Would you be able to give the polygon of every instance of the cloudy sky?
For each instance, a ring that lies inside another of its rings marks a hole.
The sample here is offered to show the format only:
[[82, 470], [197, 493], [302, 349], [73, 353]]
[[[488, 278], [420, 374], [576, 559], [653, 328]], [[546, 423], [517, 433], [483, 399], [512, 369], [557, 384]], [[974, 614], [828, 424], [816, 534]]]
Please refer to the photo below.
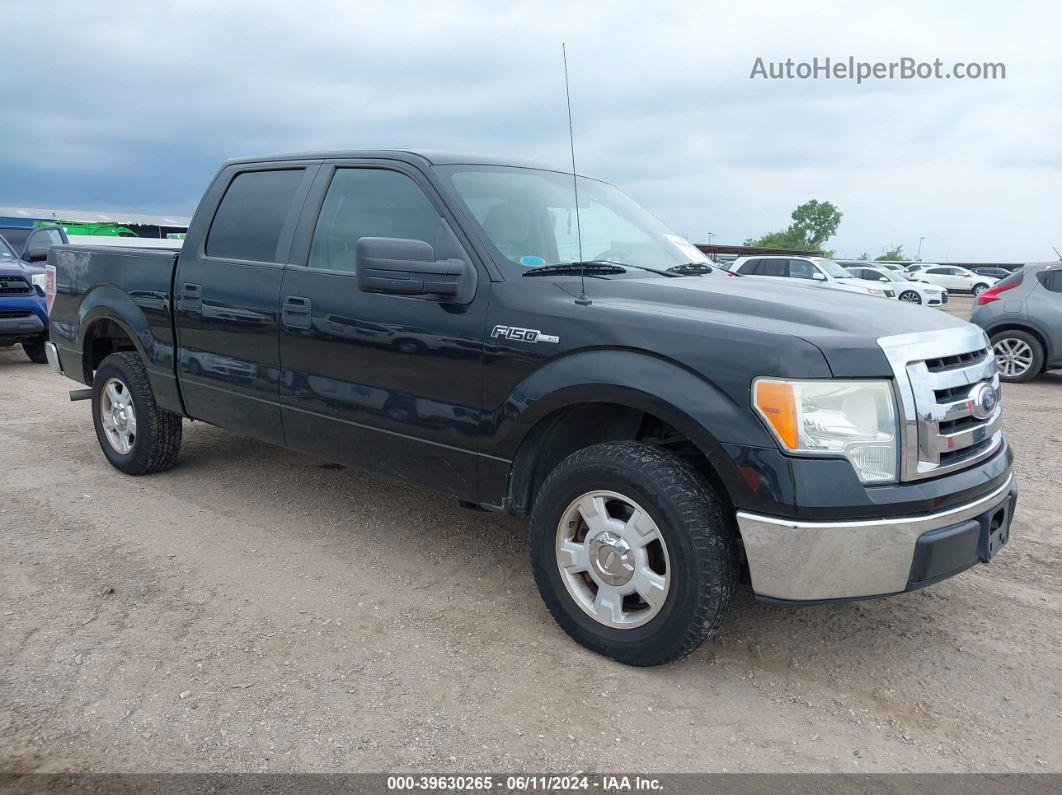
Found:
[[[89, 14], [84, 3], [8, 4], [0, 62], [5, 101], [0, 123], [0, 205], [190, 213], [221, 160], [231, 156], [321, 148], [420, 147], [528, 158], [563, 166], [568, 156], [560, 42], [568, 43], [579, 171], [614, 182], [691, 240], [733, 243], [786, 226], [793, 207], [810, 198], [833, 201], [845, 216], [832, 245], [840, 256], [875, 255], [892, 243], [913, 253], [923, 235], [922, 259], [1026, 261], [1053, 258], [1051, 246], [1062, 248], [1062, 8], [1055, 2], [849, 3], [761, 0], [757, 3], [497, 2], [140, 2], [106, 3], [106, 11]], [[1004, 62], [1006, 80], [849, 81], [749, 79], [755, 59], [804, 61], [815, 57], [888, 62], [908, 56], [921, 61]]]

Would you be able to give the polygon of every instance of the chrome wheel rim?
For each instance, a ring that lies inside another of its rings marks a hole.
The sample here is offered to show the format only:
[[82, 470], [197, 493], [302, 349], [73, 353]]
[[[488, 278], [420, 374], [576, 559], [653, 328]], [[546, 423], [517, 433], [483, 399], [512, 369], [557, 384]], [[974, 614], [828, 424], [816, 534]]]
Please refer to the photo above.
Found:
[[561, 577], [569, 594], [582, 611], [599, 623], [612, 628], [629, 629], [644, 625], [658, 615], [665, 603], [670, 589], [671, 571], [667, 547], [660, 529], [647, 511], [630, 498], [611, 491], [592, 491], [579, 496], [563, 512], [556, 534], [556, 560]]
[[912, 291], [907, 291], [900, 295], [900, 300], [906, 302], [915, 303], [917, 304], [922, 302], [918, 294]]
[[1033, 353], [1031, 348], [1025, 341], [1015, 338], [1004, 338], [995, 343], [993, 350], [999, 371], [1006, 377], [1019, 377], [1027, 372], [1033, 364]]
[[124, 383], [116, 378], [111, 378], [104, 384], [99, 403], [100, 416], [106, 439], [113, 449], [124, 456], [130, 452], [135, 441], [137, 425], [135, 411], [130, 392]]
[[973, 288], [972, 292], [974, 296], [978, 296], [988, 288], [983, 285], [977, 285]]

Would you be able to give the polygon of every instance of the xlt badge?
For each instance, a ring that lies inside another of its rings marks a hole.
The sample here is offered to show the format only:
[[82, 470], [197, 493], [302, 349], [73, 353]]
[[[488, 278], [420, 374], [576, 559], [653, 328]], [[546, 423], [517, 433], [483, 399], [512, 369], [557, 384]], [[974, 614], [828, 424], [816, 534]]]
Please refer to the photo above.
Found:
[[533, 343], [541, 342], [546, 343], [559, 343], [559, 336], [544, 334], [540, 330], [506, 326], [507, 325], [496, 325], [491, 332], [491, 338], [503, 338], [516, 341], [521, 341]]

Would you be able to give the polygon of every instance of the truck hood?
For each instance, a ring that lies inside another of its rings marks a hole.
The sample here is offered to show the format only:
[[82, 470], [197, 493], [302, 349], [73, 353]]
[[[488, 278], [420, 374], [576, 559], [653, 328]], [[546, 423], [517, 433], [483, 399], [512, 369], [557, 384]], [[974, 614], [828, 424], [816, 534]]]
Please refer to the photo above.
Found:
[[929, 332], [969, 325], [939, 310], [873, 296], [811, 286], [793, 285], [780, 280], [732, 276], [721, 272], [702, 277], [587, 280], [587, 293], [591, 300], [640, 314], [665, 315], [673, 320], [742, 326], [762, 332], [792, 335], [819, 347], [836, 377], [855, 377], [891, 376], [891, 369], [877, 341], [881, 337], [907, 333]]
[[18, 275], [28, 279], [34, 274], [44, 273], [46, 268], [31, 265], [20, 260], [13, 261], [8, 258], [0, 259], [0, 276]]

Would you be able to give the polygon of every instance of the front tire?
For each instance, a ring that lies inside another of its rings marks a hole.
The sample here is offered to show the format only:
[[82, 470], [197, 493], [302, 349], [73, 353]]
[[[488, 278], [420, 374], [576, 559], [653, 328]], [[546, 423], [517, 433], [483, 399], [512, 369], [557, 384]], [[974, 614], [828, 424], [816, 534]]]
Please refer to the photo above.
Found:
[[720, 626], [731, 604], [737, 571], [735, 529], [712, 486], [690, 463], [672, 453], [633, 441], [601, 443], [574, 453], [559, 464], [544, 482], [535, 500], [529, 529], [532, 569], [543, 600], [558, 624], [577, 642], [594, 651], [630, 665], [647, 666], [668, 662], [690, 653]]
[[988, 285], [983, 283], [979, 283], [974, 285], [972, 289], [972, 294], [975, 298], [981, 295], [984, 291], [988, 289]]
[[32, 362], [39, 364], [48, 364], [44, 340], [39, 340], [34, 342], [23, 342], [22, 347], [25, 354]]
[[900, 301], [916, 304], [921, 304], [922, 300], [919, 294], [916, 291], [908, 290], [901, 293], [899, 297]]
[[138, 475], [155, 473], [169, 468], [175, 463], [182, 439], [182, 417], [158, 407], [143, 364], [136, 352], [117, 352], [105, 357], [96, 371], [93, 381], [92, 409], [94, 425], [100, 446], [105, 456], [114, 467], [127, 474]]
[[1044, 360], [1044, 353], [1042, 345], [1034, 336], [1026, 332], [1015, 330], [1009, 330], [993, 335], [991, 339], [992, 350], [996, 359], [1000, 380], [1007, 382], [1017, 383], [1029, 381], [1042, 371]]

